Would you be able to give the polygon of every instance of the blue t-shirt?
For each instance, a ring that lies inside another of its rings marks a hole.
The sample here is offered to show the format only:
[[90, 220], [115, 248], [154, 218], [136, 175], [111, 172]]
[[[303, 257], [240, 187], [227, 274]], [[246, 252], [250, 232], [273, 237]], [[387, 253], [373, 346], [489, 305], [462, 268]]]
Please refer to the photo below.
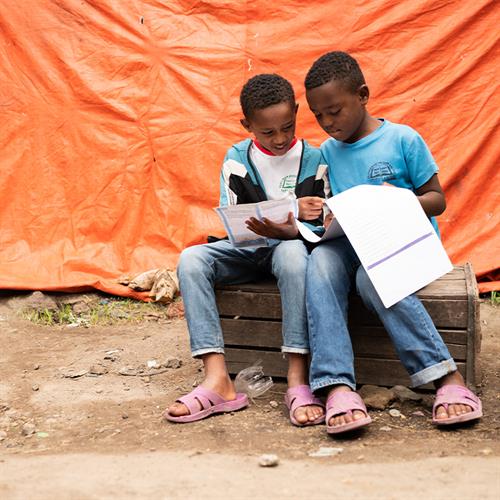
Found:
[[[374, 184], [378, 185], [387, 182], [398, 187], [410, 189], [414, 192], [428, 181], [432, 176], [438, 172], [438, 167], [429, 149], [420, 135], [409, 126], [391, 123], [387, 120], [381, 120], [382, 124], [374, 132], [353, 143], [346, 143], [329, 138], [321, 146], [321, 150], [328, 165], [328, 170], [332, 193], [337, 194], [360, 184]], [[432, 217], [431, 221], [439, 235], [436, 219]]]

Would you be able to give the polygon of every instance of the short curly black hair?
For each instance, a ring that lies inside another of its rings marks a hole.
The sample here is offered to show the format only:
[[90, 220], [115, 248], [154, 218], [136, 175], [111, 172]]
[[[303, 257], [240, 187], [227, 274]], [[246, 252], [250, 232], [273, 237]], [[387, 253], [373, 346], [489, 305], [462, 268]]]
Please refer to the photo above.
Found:
[[333, 80], [339, 80], [343, 81], [351, 92], [356, 92], [360, 86], [366, 83], [362, 72], [357, 61], [346, 52], [334, 51], [325, 54], [315, 61], [307, 73], [305, 80], [305, 88], [308, 90], [321, 86]]
[[255, 110], [261, 109], [284, 102], [290, 102], [294, 107], [295, 103], [295, 96], [293, 88], [289, 81], [277, 74], [258, 74], [247, 81], [243, 87], [240, 94], [240, 102], [243, 114], [246, 118], [250, 118], [252, 114]]

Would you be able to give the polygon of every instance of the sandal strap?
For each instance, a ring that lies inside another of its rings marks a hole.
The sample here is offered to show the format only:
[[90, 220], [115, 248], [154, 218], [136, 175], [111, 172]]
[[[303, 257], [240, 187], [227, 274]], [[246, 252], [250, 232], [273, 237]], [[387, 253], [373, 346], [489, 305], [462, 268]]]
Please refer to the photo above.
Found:
[[447, 410], [449, 406], [453, 404], [463, 404], [471, 407], [474, 411], [479, 409], [480, 405], [480, 400], [475, 394], [466, 387], [453, 384], [448, 384], [438, 389], [433, 407], [433, 414], [435, 415], [436, 411], [439, 406], [443, 406]]
[[292, 414], [297, 408], [305, 406], [315, 405], [320, 406], [324, 408], [325, 406], [312, 392], [309, 385], [301, 385], [288, 389], [285, 396], [285, 403]]
[[355, 391], [336, 391], [328, 398], [326, 407], [327, 411], [326, 420], [329, 421], [331, 417], [341, 414], [351, 414], [355, 410], [363, 411], [367, 416], [368, 414], [366, 407], [361, 397]]
[[176, 401], [186, 405], [191, 415], [201, 410], [204, 410], [224, 402], [225, 401], [220, 395], [213, 391], [200, 386], [198, 386], [192, 391], [184, 396], [180, 397]]

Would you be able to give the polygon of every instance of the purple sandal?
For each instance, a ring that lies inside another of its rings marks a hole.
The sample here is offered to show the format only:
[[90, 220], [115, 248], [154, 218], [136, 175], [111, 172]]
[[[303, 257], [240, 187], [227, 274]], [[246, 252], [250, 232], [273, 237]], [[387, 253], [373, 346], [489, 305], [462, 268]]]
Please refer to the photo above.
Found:
[[305, 426], [316, 425], [324, 422], [325, 418], [324, 414], [312, 421], [309, 421], [305, 423], [301, 423], [297, 421], [294, 415], [296, 409], [300, 407], [315, 405], [325, 408], [324, 404], [316, 397], [313, 394], [309, 386], [310, 385], [300, 385], [289, 389], [288, 389], [285, 395], [285, 403], [289, 411], [290, 420], [293, 425], [301, 427]]
[[[437, 425], [448, 425], [465, 422], [481, 418], [482, 416], [482, 405], [480, 399], [466, 387], [453, 384], [445, 385], [438, 389], [433, 407], [433, 417], [432, 422]], [[457, 416], [449, 417], [445, 419], [436, 419], [438, 406], [443, 406], [447, 411], [450, 404], [461, 404], [466, 405], [472, 408], [471, 412], [465, 413]]]
[[188, 394], [176, 400], [176, 401], [184, 404], [191, 413], [183, 416], [174, 416], [165, 411], [164, 416], [167, 420], [178, 423], [187, 423], [201, 420], [214, 414], [233, 412], [244, 408], [249, 405], [247, 395], [242, 393], [237, 393], [235, 400], [226, 400], [215, 392], [202, 386], [198, 386]]
[[[330, 434], [335, 434], [342, 433], [363, 427], [372, 422], [371, 418], [368, 414], [365, 404], [359, 395], [353, 391], [336, 391], [328, 398], [327, 403], [326, 421], [327, 425], [327, 432]], [[354, 410], [359, 410], [365, 413], [365, 417], [353, 421], [339, 426], [332, 426], [328, 424], [331, 418], [338, 415], [345, 414], [352, 415]]]

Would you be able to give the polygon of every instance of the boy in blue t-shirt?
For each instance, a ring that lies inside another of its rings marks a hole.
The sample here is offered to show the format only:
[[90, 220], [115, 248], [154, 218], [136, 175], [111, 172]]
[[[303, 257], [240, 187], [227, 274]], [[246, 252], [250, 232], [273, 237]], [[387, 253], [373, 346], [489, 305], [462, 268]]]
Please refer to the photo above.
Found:
[[[366, 306], [378, 315], [389, 334], [401, 360], [410, 375], [413, 387], [432, 382], [439, 388], [433, 410], [433, 422], [438, 425], [446, 425], [476, 419], [482, 416], [481, 401], [465, 386], [464, 381], [431, 319], [415, 294], [411, 295], [389, 308], [384, 307], [347, 238], [343, 237], [317, 246], [310, 255], [306, 279], [306, 301], [308, 313], [311, 350], [310, 384], [313, 391], [321, 391], [327, 395], [327, 429], [329, 433], [342, 433], [368, 424], [371, 420], [363, 402], [356, 392], [352, 346], [347, 327], [347, 311], [348, 295], [354, 283]], [[379, 184], [388, 183], [413, 191], [437, 230], [434, 218], [445, 210], [445, 198], [437, 176], [438, 168], [427, 146], [419, 134], [410, 127], [375, 118], [365, 109], [369, 98], [369, 90], [356, 60], [345, 52], [331, 52], [322, 56], [312, 65], [305, 79], [306, 97], [310, 108], [319, 124], [331, 137], [322, 144], [321, 149], [327, 162], [332, 193], [337, 194], [359, 184]]]

